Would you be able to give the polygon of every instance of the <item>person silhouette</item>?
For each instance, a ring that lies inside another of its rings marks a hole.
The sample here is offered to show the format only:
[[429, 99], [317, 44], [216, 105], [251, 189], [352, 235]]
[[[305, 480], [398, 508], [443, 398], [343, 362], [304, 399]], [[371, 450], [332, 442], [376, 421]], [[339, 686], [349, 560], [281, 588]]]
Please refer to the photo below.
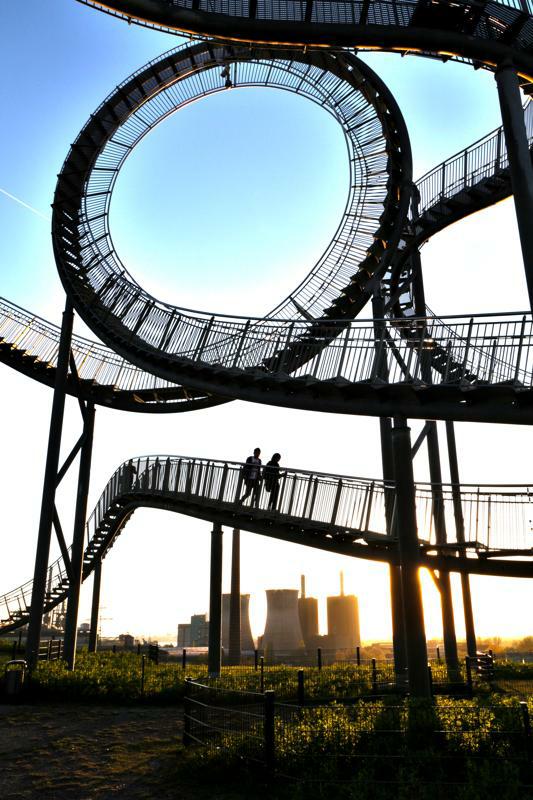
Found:
[[282, 475], [280, 471], [280, 461], [281, 457], [280, 453], [274, 453], [270, 461], [265, 466], [263, 472], [263, 477], [266, 491], [270, 494], [268, 505], [268, 510], [275, 510], [276, 508], [279, 494], [280, 484], [280, 479]]
[[245, 492], [238, 502], [242, 503], [248, 496], [252, 495], [252, 504], [257, 506], [259, 499], [259, 495], [261, 487], [261, 467], [262, 463], [260, 458], [261, 448], [255, 448], [252, 455], [247, 458], [242, 470], [242, 476], [245, 486]]

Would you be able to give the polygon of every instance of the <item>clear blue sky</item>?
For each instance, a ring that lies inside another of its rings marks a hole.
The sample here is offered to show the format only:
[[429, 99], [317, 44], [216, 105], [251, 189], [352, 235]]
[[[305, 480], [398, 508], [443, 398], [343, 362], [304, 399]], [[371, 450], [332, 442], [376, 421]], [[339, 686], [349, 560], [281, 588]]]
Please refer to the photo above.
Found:
[[[253, 314], [266, 312], [307, 273], [329, 240], [344, 206], [347, 183], [345, 146], [340, 130], [328, 115], [302, 98], [270, 90], [230, 91], [197, 103], [165, 122], [140, 145], [120, 174], [111, 210], [112, 235], [122, 258], [140, 282], [164, 300], [208, 310]], [[179, 39], [125, 24], [68, 0], [31, 0], [0, 5], [0, 40], [5, 79], [0, 87], [4, 115], [0, 133], [0, 187], [48, 216], [57, 175], [69, 146], [90, 113], [117, 84], [150, 59], [178, 44]], [[211, 411], [154, 419], [98, 409], [90, 508], [118, 463], [131, 456], [159, 452], [242, 459], [259, 443], [268, 457], [275, 449], [283, 453], [284, 464], [363, 475], [380, 475], [378, 421], [307, 413], [235, 403]], [[208, 525], [175, 515], [146, 510], [137, 513], [105, 563], [103, 629], [116, 632], [171, 633], [178, 622], [207, 608], [208, 562]], [[460, 65], [374, 53], [364, 57], [395, 92], [411, 133], [416, 176], [489, 131], [500, 122], [493, 75]], [[441, 313], [522, 309], [527, 305], [511, 200], [440, 235], [424, 249], [427, 303]], [[32, 573], [51, 392], [2, 366], [4, 445], [0, 471], [2, 531], [12, 555], [0, 563], [0, 593], [29, 578]], [[261, 631], [264, 587], [297, 588], [301, 569], [308, 572], [309, 591], [320, 595], [337, 591], [337, 570], [344, 567], [348, 589], [360, 595], [363, 638], [384, 638], [390, 631], [385, 568], [310, 552], [250, 535], [243, 535], [243, 591], [256, 592], [252, 602], [256, 633]], [[48, 221], [0, 193], [2, 280], [0, 294], [58, 323], [63, 299], [53, 259]], [[458, 427], [464, 481], [531, 482], [528, 454], [531, 431], [507, 427], [464, 425]], [[514, 635], [530, 631], [531, 587], [525, 582], [473, 579], [474, 597], [481, 632]], [[429, 634], [438, 635], [439, 625], [434, 588], [425, 584]], [[65, 447], [78, 436], [77, 407], [68, 403]], [[61, 502], [65, 520], [72, 509], [73, 480], [65, 486]], [[421, 455], [415, 464], [420, 480], [428, 475]]]

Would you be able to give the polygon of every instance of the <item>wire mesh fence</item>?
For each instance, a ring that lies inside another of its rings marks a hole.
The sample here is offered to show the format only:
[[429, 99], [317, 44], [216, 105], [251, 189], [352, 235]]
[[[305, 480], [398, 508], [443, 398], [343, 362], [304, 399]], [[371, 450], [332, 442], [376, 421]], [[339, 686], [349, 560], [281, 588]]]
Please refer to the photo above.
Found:
[[263, 694], [230, 691], [189, 680], [184, 707], [184, 744], [201, 746], [213, 758], [221, 758], [228, 764], [242, 761], [263, 766], [274, 776], [307, 784], [353, 785], [362, 780], [367, 785], [397, 787], [411, 781], [451, 790], [468, 787], [481, 773], [489, 771], [495, 785], [527, 789], [533, 780], [531, 728], [526, 703], [473, 705], [471, 701], [419, 702], [385, 698], [346, 704], [304, 706], [277, 702], [272, 691]]

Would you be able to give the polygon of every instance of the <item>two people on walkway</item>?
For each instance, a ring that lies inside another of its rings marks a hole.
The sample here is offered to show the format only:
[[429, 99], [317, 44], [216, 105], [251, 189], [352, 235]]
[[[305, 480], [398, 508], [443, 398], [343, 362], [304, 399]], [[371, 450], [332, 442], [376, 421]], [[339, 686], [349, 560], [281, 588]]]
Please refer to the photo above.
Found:
[[280, 482], [282, 475], [280, 471], [280, 463], [281, 455], [278, 453], [274, 453], [270, 461], [262, 468], [262, 462], [260, 458], [261, 451], [260, 448], [255, 448], [252, 455], [247, 458], [242, 470], [242, 477], [245, 487], [245, 494], [239, 499], [241, 503], [251, 495], [252, 501], [252, 505], [258, 506], [262, 483], [264, 481], [265, 490], [270, 494], [268, 505], [268, 510], [275, 510], [279, 496]]

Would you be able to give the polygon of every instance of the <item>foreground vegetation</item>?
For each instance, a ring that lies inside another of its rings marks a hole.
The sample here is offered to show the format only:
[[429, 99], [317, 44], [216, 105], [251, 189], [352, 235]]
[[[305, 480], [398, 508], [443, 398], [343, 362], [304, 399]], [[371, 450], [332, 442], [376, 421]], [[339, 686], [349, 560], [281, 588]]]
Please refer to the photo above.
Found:
[[[75, 671], [68, 671], [63, 661], [41, 662], [33, 675], [31, 687], [32, 696], [44, 700], [59, 700], [121, 703], [125, 704], [139, 702], [164, 703], [181, 701], [184, 695], [186, 676], [201, 682], [207, 682], [207, 669], [205, 665], [187, 665], [185, 671], [179, 663], [154, 664], [143, 658], [132, 653], [83, 653], [78, 654]], [[304, 672], [305, 700], [311, 702], [334, 699], [345, 700], [372, 693], [372, 670], [370, 665], [338, 664], [321, 668], [305, 667]], [[209, 683], [229, 690], [260, 692], [261, 688], [273, 690], [279, 702], [294, 702], [297, 696], [298, 668], [280, 665], [265, 668], [262, 688], [260, 671], [249, 667], [223, 667], [220, 679]], [[505, 663], [498, 664], [498, 677], [505, 685], [502, 691], [511, 692], [514, 685], [527, 686], [528, 680], [533, 688], [533, 664], [520, 665]], [[378, 685], [394, 681], [392, 666], [378, 667], [376, 677]], [[433, 679], [436, 687], [447, 679], [444, 664], [433, 664]], [[479, 685], [479, 691], [488, 696], [492, 689], [487, 685]], [[464, 673], [459, 677], [464, 681]]]
[[[148, 738], [134, 748], [144, 767], [134, 787], [124, 778], [128, 799], [183, 796], [232, 800], [249, 797], [289, 800], [334, 797], [339, 800], [427, 800], [479, 800], [497, 792], [499, 800], [530, 796], [533, 777], [527, 755], [523, 716], [516, 697], [494, 693], [488, 685], [472, 699], [439, 697], [428, 703], [416, 703], [398, 695], [375, 697], [342, 705], [342, 699], [355, 698], [360, 687], [369, 692], [372, 684], [371, 667], [344, 664], [304, 669], [307, 706], [286, 705], [296, 700], [297, 668], [284, 666], [265, 668], [264, 689], [274, 689], [278, 702], [274, 723], [275, 762], [266, 770], [262, 713], [254, 718], [253, 707], [262, 708], [262, 700], [250, 695], [248, 708], [231, 695], [231, 690], [259, 692], [261, 675], [252, 668], [226, 667], [211, 689], [198, 691], [206, 715], [198, 729], [205, 746], [182, 747], [180, 705], [185, 693], [185, 677], [207, 682], [206, 665], [157, 664], [145, 661], [134, 653], [95, 653], [79, 653], [75, 672], [69, 672], [62, 661], [41, 662], [33, 676], [29, 698], [39, 701], [39, 705], [25, 707], [37, 717], [46, 703], [61, 701], [52, 715], [49, 732], [55, 731], [58, 717], [66, 716], [78, 700], [86, 705], [72, 719], [73, 731], [85, 715], [91, 718], [99, 707], [96, 719], [110, 716], [117, 721], [127, 714], [149, 716], [152, 733], [158, 730], [158, 719], [164, 720], [169, 733], [164, 740]], [[498, 673], [509, 682], [533, 680], [533, 665], [498, 663]], [[69, 787], [53, 796], [59, 800], [79, 800]], [[128, 765], [136, 757], [123, 742], [112, 758], [128, 753]], [[434, 665], [434, 676], [444, 677], [444, 665]], [[98, 743], [92, 741], [89, 727], [84, 735], [95, 751]], [[100, 789], [98, 799], [115, 796]], [[533, 715], [533, 698], [527, 702]], [[113, 775], [119, 775], [119, 766], [115, 765]], [[40, 778], [39, 789], [47, 789]]]

